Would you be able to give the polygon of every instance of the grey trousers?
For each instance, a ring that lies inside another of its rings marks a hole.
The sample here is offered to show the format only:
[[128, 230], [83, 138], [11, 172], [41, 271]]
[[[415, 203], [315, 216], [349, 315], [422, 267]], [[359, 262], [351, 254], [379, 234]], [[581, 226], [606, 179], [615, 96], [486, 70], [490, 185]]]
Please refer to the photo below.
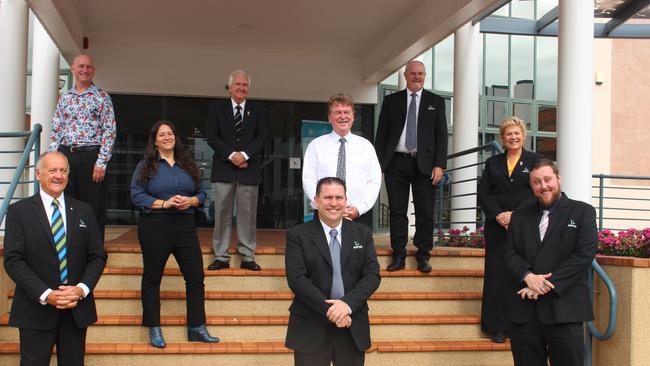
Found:
[[255, 257], [257, 217], [258, 185], [253, 185], [243, 184], [236, 181], [231, 183], [217, 182], [213, 183], [214, 200], [215, 208], [215, 224], [213, 234], [213, 248], [216, 259], [228, 263], [230, 256], [228, 249], [230, 243], [232, 227], [233, 206], [236, 199], [236, 224], [238, 239], [237, 250], [242, 257], [242, 261], [253, 261]]

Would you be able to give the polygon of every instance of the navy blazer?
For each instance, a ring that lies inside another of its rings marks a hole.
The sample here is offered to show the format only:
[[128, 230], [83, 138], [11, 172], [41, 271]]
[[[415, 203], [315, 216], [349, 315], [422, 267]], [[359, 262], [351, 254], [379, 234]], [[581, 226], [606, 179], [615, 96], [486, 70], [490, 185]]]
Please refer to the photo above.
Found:
[[[4, 243], [4, 263], [6, 272], [16, 284], [16, 288], [9, 319], [9, 325], [25, 329], [50, 330], [58, 325], [59, 311], [53, 306], [40, 304], [39, 297], [49, 288], [55, 290], [60, 285], [59, 272], [59, 262], [50, 225], [40, 194], [32, 196], [10, 205], [7, 213], [6, 232]], [[83, 328], [93, 324], [97, 319], [93, 290], [103, 271], [107, 257], [103, 248], [103, 243], [93, 211], [87, 203], [65, 196], [68, 284], [75, 285], [82, 281], [90, 290], [90, 295], [79, 301], [77, 306], [71, 310], [74, 321], [78, 327]]]
[[[430, 176], [434, 167], [446, 168], [447, 160], [447, 145], [448, 137], [444, 98], [426, 90], [422, 90], [421, 99], [418, 111], [417, 134], [417, 162], [420, 173]], [[407, 110], [407, 102], [406, 89], [389, 95], [384, 98], [380, 114], [375, 141], [375, 148], [382, 171], [386, 171], [391, 161], [405, 125]]]
[[[527, 271], [537, 274], [553, 273], [549, 280], [555, 287], [551, 292], [539, 297], [537, 301], [520, 298], [516, 293], [511, 297], [512, 305], [510, 313], [512, 321], [518, 323], [528, 322], [536, 307], [540, 321], [544, 324], [553, 324], [588, 321], [594, 319], [587, 279], [587, 271], [596, 254], [597, 242], [596, 213], [592, 206], [584, 202], [572, 200], [563, 195], [549, 218], [549, 224], [543, 241], [539, 236], [539, 225], [541, 218], [541, 212], [537, 202], [531, 202], [514, 211], [508, 231], [504, 252], [505, 263], [514, 281], [520, 283]], [[520, 288], [526, 285], [521, 283]]]
[[[323, 345], [329, 320], [325, 316], [330, 305], [324, 302], [330, 298], [332, 282], [332, 267], [329, 246], [320, 220], [316, 219], [296, 226], [287, 231], [287, 238], [285, 260], [287, 280], [289, 286], [295, 295], [294, 299], [289, 309], [290, 315], [285, 345], [289, 348], [302, 352], [314, 353]], [[364, 225], [344, 219], [341, 230], [341, 269], [345, 292], [342, 299], [352, 310], [352, 323], [350, 331], [358, 350], [363, 351], [370, 347], [370, 337], [367, 301], [380, 284], [379, 266], [373, 241], [371, 229]]]
[[[267, 124], [266, 111], [264, 107], [246, 99], [242, 129], [238, 137], [234, 130], [234, 116], [231, 99], [214, 102], [209, 106], [207, 124], [207, 142], [214, 152], [212, 161], [211, 182], [233, 182], [237, 180], [242, 183], [255, 185], [259, 184], [261, 173], [261, 166], [265, 143]], [[247, 168], [241, 169], [232, 164], [228, 158], [234, 151], [243, 151], [249, 156]]]

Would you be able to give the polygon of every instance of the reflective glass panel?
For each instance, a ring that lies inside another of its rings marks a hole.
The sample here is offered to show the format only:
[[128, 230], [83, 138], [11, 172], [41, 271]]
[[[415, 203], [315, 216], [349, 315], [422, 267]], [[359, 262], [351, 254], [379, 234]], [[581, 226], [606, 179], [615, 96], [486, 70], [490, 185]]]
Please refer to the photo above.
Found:
[[557, 64], [558, 60], [557, 55], [557, 38], [553, 37], [536, 37], [537, 45], [537, 57], [536, 94], [536, 99], [541, 100], [548, 100], [553, 101], [557, 100]]
[[489, 96], [501, 96], [506, 97], [509, 95], [508, 90], [508, 35], [486, 34], [485, 55], [485, 94]]
[[512, 97], [519, 99], [534, 99], [534, 87], [533, 83], [534, 71], [534, 37], [526, 36], [511, 36], [511, 79]]
[[454, 37], [453, 34], [435, 46], [435, 84], [434, 89], [440, 91], [453, 92], [453, 71], [454, 55], [453, 57], [454, 49]]
[[548, 132], [556, 132], [557, 108], [556, 106], [550, 106], [540, 105], [538, 108], [538, 130]]

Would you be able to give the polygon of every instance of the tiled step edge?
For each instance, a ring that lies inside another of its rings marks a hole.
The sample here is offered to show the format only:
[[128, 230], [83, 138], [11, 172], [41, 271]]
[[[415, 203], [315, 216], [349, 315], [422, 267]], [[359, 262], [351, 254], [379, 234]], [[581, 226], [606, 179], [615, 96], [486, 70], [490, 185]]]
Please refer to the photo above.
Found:
[[[408, 269], [392, 272], [381, 270], [381, 277], [483, 277], [483, 270], [461, 270], [451, 269], [437, 270], [435, 269], [428, 273], [423, 273], [413, 269]], [[243, 269], [232, 269], [213, 270], [215, 271], [205, 270], [204, 272], [206, 276], [286, 276], [285, 269], [274, 268], [270, 269], [263, 269], [259, 271], [254, 271]], [[143, 271], [142, 267], [105, 267], [103, 275], [142, 275]], [[169, 276], [181, 276], [180, 268], [166, 268], [163, 273]]]
[[[285, 348], [283, 342], [223, 342], [214, 344], [198, 343], [168, 343], [166, 348], [162, 349], [155, 348], [146, 343], [86, 343], [86, 354], [219, 354], [253, 354], [276, 353], [291, 353], [292, 350]], [[452, 351], [504, 351], [510, 349], [510, 343], [497, 344], [489, 341], [469, 340], [465, 341], [388, 341], [374, 342], [367, 353], [374, 352], [384, 353], [393, 352], [429, 352]], [[19, 344], [15, 342], [1, 342], [0, 347], [0, 354], [19, 354]]]
[[[480, 323], [480, 315], [475, 315], [370, 315], [370, 324], [377, 325], [402, 325], [407, 324], [420, 325], [443, 324], [476, 324]], [[288, 324], [288, 316], [268, 316], [264, 315], [248, 316], [234, 316], [208, 316], [206, 319], [206, 325], [284, 325]], [[142, 317], [135, 315], [99, 315], [96, 325], [142, 325]], [[181, 315], [169, 315], [161, 316], [160, 320], [162, 325], [187, 325], [186, 317]], [[0, 325], [5, 326], [8, 324], [8, 314], [3, 314], [0, 318]]]
[[[376, 292], [371, 296], [371, 300], [480, 300], [482, 296], [481, 292], [467, 291], [460, 291], [456, 292], [448, 291], [439, 291], [437, 292]], [[261, 292], [257, 291], [251, 292], [215, 291], [205, 291], [205, 300], [289, 300], [293, 299], [293, 293], [289, 291], [269, 292]], [[141, 299], [140, 291], [134, 290], [97, 290], [93, 292], [95, 299]], [[161, 299], [170, 299], [181, 300], [186, 298], [184, 291], [160, 291]], [[13, 289], [8, 292], [8, 297], [12, 298], [15, 292]]]

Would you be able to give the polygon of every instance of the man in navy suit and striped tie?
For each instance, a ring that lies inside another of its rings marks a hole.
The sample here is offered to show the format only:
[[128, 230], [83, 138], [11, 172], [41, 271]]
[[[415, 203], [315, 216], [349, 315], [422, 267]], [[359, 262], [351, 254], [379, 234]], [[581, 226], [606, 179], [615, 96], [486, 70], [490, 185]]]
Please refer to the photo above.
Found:
[[86, 328], [97, 320], [97, 316], [92, 291], [99, 279], [106, 263], [106, 255], [103, 249], [103, 242], [93, 211], [89, 205], [70, 197], [65, 197], [63, 192], [68, 181], [69, 164], [65, 156], [56, 150], [42, 155], [36, 165], [36, 175], [42, 189], [33, 196], [14, 203], [8, 208], [4, 246], [4, 265], [7, 273], [16, 284], [16, 288], [9, 319], [9, 326], [19, 327], [21, 366], [49, 366], [54, 344], [56, 345], [58, 365], [84, 365]]

